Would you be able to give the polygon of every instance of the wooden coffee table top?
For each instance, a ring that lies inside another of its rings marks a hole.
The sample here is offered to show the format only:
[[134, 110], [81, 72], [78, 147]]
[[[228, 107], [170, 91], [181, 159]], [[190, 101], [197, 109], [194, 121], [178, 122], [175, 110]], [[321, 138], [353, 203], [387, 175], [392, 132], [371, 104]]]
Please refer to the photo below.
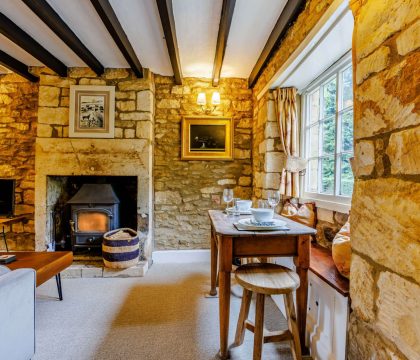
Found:
[[36, 270], [37, 286], [42, 284], [65, 269], [73, 263], [73, 253], [69, 251], [61, 251], [59, 252], [1, 252], [0, 255], [12, 254], [16, 256], [17, 260], [9, 264], [5, 264], [10, 270], [14, 270], [24, 268], [30, 268]]

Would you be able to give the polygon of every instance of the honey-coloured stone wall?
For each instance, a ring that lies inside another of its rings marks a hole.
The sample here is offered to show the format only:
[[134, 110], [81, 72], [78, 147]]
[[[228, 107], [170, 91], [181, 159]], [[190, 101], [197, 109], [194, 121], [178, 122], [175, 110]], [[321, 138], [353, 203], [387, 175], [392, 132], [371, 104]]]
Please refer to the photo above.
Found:
[[[154, 173], [154, 214], [155, 218], [154, 239], [156, 249], [181, 249], [208, 248], [210, 244], [210, 228], [207, 210], [224, 208], [222, 193], [224, 188], [233, 188], [236, 197], [250, 199], [252, 194], [251, 144], [252, 140], [252, 118], [253, 114], [252, 93], [248, 88], [246, 79], [221, 79], [219, 87], [213, 88], [209, 79], [185, 78], [182, 86], [175, 85], [171, 77], [155, 76], [156, 111], [155, 116]], [[181, 161], [181, 121], [183, 116], [204, 115], [196, 102], [198, 92], [207, 93], [207, 102], [210, 103], [212, 93], [216, 90], [220, 92], [221, 102], [212, 116], [232, 117], [234, 122], [234, 161]]]
[[356, 177], [352, 205], [351, 235], [353, 251], [350, 284], [350, 293], [353, 311], [350, 318], [349, 339], [349, 360], [370, 359], [419, 359], [420, 349], [420, 237], [420, 105], [419, 96], [420, 32], [420, 5], [418, 0], [352, 0], [351, 6], [355, 19], [353, 39], [354, 97], [355, 167]]
[[[0, 76], [0, 178], [16, 179], [15, 200], [15, 215], [28, 214], [28, 222], [14, 224], [11, 232], [9, 226], [5, 227], [9, 250], [34, 250], [34, 198], [35, 176], [35, 142], [37, 127], [38, 87], [38, 83], [32, 83], [16, 74], [11, 73]], [[0, 245], [0, 250], [6, 249], [1, 238]]]

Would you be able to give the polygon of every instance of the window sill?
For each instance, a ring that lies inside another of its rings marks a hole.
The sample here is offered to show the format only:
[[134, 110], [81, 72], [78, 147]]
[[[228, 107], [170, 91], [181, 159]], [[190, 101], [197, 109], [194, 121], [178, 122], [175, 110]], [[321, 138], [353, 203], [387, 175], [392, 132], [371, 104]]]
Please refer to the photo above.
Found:
[[316, 207], [347, 214], [349, 213], [351, 208], [350, 199], [349, 203], [344, 203], [333, 201], [308, 197], [302, 197], [300, 198], [299, 199], [299, 203], [311, 202], [315, 202], [316, 206]]

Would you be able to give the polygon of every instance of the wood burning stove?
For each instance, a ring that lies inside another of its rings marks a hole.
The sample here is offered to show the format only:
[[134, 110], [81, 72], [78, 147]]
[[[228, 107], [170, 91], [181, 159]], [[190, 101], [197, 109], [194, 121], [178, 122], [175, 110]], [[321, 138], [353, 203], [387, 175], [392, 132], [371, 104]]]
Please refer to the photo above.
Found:
[[119, 227], [119, 200], [110, 184], [84, 184], [78, 192], [66, 203], [70, 205], [71, 217], [70, 223], [71, 227], [71, 241], [73, 251], [83, 248], [88, 249], [101, 247], [104, 233]]

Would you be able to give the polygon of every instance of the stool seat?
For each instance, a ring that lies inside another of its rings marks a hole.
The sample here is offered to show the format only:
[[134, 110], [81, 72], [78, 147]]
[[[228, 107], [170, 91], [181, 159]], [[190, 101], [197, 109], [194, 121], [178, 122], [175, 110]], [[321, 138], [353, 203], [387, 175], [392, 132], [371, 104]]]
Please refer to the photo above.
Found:
[[292, 292], [300, 286], [300, 280], [298, 275], [290, 269], [276, 264], [266, 263], [253, 263], [239, 266], [235, 272], [236, 281], [244, 288], [253, 292], [267, 295], [284, 294]]

